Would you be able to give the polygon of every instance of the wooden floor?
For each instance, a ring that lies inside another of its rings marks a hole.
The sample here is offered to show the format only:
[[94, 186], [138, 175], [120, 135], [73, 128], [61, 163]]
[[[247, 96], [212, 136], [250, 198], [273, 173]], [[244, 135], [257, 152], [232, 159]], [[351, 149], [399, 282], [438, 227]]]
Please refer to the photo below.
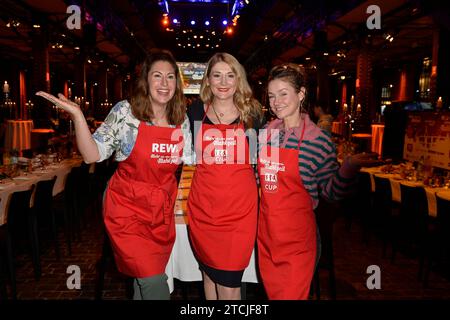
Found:
[[[336, 296], [337, 300], [410, 299], [450, 299], [450, 282], [443, 270], [436, 269], [431, 273], [429, 287], [425, 289], [417, 279], [418, 259], [411, 254], [399, 253], [393, 264], [388, 257], [382, 258], [381, 242], [376, 238], [371, 238], [369, 244], [362, 243], [361, 227], [356, 221], [349, 231], [343, 218], [337, 218], [334, 228], [334, 249], [336, 284]], [[39, 281], [35, 281], [30, 257], [26, 254], [21, 254], [17, 256], [16, 264], [18, 299], [95, 299], [96, 275], [96, 266], [101, 254], [103, 239], [103, 233], [100, 219], [96, 217], [89, 220], [82, 232], [81, 239], [73, 244], [72, 255], [68, 255], [64, 243], [63, 233], [59, 234], [62, 245], [62, 258], [57, 261], [50, 240], [44, 241], [41, 259], [42, 267], [42, 276]], [[131, 295], [130, 279], [122, 276], [115, 270], [114, 264], [110, 263], [107, 269], [102, 296], [103, 300], [130, 299]], [[192, 300], [203, 300], [201, 282], [185, 283], [175, 281], [175, 290], [172, 295], [173, 300], [187, 299]], [[66, 269], [71, 265], [76, 265], [80, 267], [81, 273], [81, 289], [68, 290], [66, 282], [69, 276]], [[368, 290], [366, 283], [368, 276], [367, 268], [372, 265], [379, 266], [381, 273], [381, 289]], [[265, 299], [263, 287], [259, 284], [246, 284], [246, 299], [251, 300], [260, 300]], [[330, 291], [328, 287], [328, 270], [320, 270], [321, 300], [330, 300]]]

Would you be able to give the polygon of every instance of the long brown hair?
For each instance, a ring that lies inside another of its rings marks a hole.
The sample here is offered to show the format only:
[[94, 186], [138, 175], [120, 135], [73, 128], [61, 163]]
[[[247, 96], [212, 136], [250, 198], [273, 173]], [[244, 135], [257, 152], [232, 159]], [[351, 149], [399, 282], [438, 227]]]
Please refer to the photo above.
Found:
[[166, 113], [169, 124], [176, 125], [182, 124], [185, 118], [186, 111], [185, 104], [185, 98], [182, 89], [182, 82], [179, 70], [174, 57], [169, 51], [160, 49], [152, 49], [144, 61], [141, 68], [139, 76], [137, 79], [133, 88], [130, 100], [131, 108], [134, 116], [141, 121], [150, 121], [154, 116], [153, 109], [151, 103], [148, 76], [152, 66], [155, 62], [162, 61], [168, 62], [174, 69], [176, 76], [176, 87], [174, 95], [167, 104]]
[[217, 53], [212, 56], [208, 62], [207, 69], [203, 78], [200, 90], [200, 99], [206, 104], [211, 104], [213, 100], [214, 96], [208, 84], [207, 86], [207, 79], [210, 75], [211, 69], [219, 62], [224, 62], [228, 64], [237, 77], [237, 84], [236, 91], [233, 98], [235, 104], [240, 114], [240, 117], [246, 128], [250, 128], [253, 127], [253, 119], [262, 119], [262, 108], [259, 102], [253, 98], [253, 94], [247, 79], [245, 70], [235, 57], [227, 53]]

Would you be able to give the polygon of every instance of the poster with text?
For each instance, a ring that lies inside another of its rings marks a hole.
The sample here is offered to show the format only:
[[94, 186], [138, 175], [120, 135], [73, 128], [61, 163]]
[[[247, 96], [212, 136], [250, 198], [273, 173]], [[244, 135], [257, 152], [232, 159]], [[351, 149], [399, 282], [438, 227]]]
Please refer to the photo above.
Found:
[[405, 140], [403, 154], [404, 159], [411, 161], [419, 161], [423, 155], [423, 160], [433, 166], [450, 170], [450, 112], [437, 113], [425, 112], [422, 113], [418, 112], [409, 115], [405, 136]]

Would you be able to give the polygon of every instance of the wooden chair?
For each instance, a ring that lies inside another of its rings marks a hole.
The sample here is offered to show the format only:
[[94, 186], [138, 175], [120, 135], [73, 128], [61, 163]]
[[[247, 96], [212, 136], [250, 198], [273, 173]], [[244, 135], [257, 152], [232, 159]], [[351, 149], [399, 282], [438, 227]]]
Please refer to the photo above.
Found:
[[[8, 210], [6, 227], [11, 240], [12, 254], [19, 249], [22, 244], [24, 239], [28, 239], [28, 243], [31, 250], [32, 261], [36, 280], [39, 280], [41, 274], [41, 270], [39, 254], [39, 244], [36, 217], [30, 207], [30, 200], [35, 187], [33, 184], [30, 189], [25, 191], [16, 191], [10, 197]], [[13, 259], [12, 256], [9, 258]]]
[[427, 263], [424, 272], [423, 286], [427, 288], [428, 284], [430, 271], [435, 263], [443, 263], [445, 259], [450, 253], [450, 200], [442, 198], [436, 195], [437, 209], [437, 213], [436, 222], [428, 237], [425, 251], [427, 254], [426, 259]]

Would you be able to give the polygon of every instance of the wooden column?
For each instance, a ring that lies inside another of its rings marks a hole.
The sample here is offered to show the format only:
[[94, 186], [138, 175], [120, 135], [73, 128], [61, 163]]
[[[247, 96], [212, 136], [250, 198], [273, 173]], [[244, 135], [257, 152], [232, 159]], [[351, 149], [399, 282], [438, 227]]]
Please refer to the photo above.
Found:
[[63, 88], [63, 93], [65, 97], [69, 97], [69, 83], [66, 79], [66, 81], [64, 81]]
[[123, 82], [124, 80], [122, 76], [120, 75], [116, 75], [116, 76], [114, 79], [114, 86], [112, 94], [112, 103], [114, 104], [121, 100], [123, 100]]
[[322, 108], [328, 112], [331, 106], [330, 101], [330, 79], [328, 75], [330, 70], [328, 59], [328, 48], [327, 33], [324, 31], [316, 31], [314, 34], [314, 48], [316, 57], [317, 77], [317, 95], [316, 104], [322, 106]]
[[330, 87], [329, 70], [329, 66], [327, 57], [319, 58], [320, 60], [317, 61], [317, 104], [321, 106], [326, 112], [330, 112]]
[[[32, 54], [34, 60], [32, 66], [32, 76], [31, 81], [33, 90], [30, 94], [32, 97], [36, 91], [43, 91], [50, 92], [50, 79], [48, 39], [48, 29], [45, 25], [41, 25], [41, 28], [37, 29], [33, 29], [31, 39], [32, 37]], [[52, 104], [41, 98], [38, 98], [34, 104], [33, 114], [32, 115], [34, 122], [36, 128], [42, 127], [47, 128], [51, 126]]]
[[347, 85], [345, 81], [342, 81], [341, 86], [341, 100], [340, 109], [339, 113], [343, 113], [344, 111], [344, 104], [348, 103], [347, 102]]
[[430, 82], [430, 102], [435, 104], [438, 98], [442, 97], [444, 106], [449, 105], [450, 101], [450, 58], [449, 60], [450, 52], [450, 32], [443, 28], [436, 28], [433, 34], [432, 68]]
[[430, 98], [430, 102], [434, 101], [436, 99], [437, 93], [437, 67], [439, 56], [439, 29], [435, 28], [433, 32], [433, 37], [432, 58], [431, 65], [432, 65], [431, 69], [430, 82], [430, 92], [429, 96]]
[[361, 107], [361, 112], [358, 118], [358, 123], [355, 123], [355, 132], [370, 132], [370, 114], [375, 108], [373, 88], [372, 69], [372, 53], [368, 44], [362, 44], [357, 59], [357, 77], [355, 85], [356, 96], [355, 103], [355, 110], [351, 110], [356, 113], [356, 108], [360, 103]]
[[84, 112], [85, 107], [84, 103], [87, 96], [86, 70], [86, 56], [82, 49], [82, 52], [75, 58], [77, 67], [75, 70], [73, 90], [72, 95], [72, 99], [79, 103]]
[[19, 73], [19, 118], [24, 119], [28, 119], [29, 116], [26, 104], [27, 103], [26, 86], [26, 78], [25, 71], [21, 70]]
[[400, 72], [398, 84], [396, 84], [398, 87], [396, 91], [397, 95], [395, 100], [402, 101], [414, 101], [414, 95], [415, 83], [414, 85], [415, 78], [415, 74], [416, 70], [414, 65], [404, 65]]
[[99, 86], [98, 91], [99, 89], [98, 95], [99, 103], [103, 103], [107, 98], [109, 102], [109, 96], [108, 89], [109, 91], [108, 84], [108, 69], [105, 67], [103, 67], [98, 70], [97, 76], [98, 74], [98, 84]]

